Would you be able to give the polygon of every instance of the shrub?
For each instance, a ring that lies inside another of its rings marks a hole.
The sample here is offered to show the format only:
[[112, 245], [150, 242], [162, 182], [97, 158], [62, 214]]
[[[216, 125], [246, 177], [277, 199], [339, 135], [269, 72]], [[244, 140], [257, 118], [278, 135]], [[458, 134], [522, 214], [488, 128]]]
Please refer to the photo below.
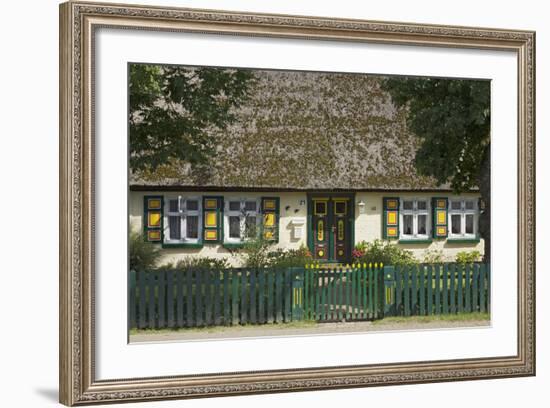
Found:
[[435, 250], [426, 250], [424, 253], [423, 263], [434, 264], [442, 263], [444, 262], [444, 258], [443, 251], [441, 250], [437, 250], [433, 249]]
[[242, 258], [244, 267], [255, 268], [259, 268], [267, 266], [270, 261], [270, 248], [275, 244], [271, 241], [265, 240], [262, 234], [258, 234], [257, 237], [247, 240], [243, 245], [243, 247], [239, 254]]
[[130, 233], [129, 240], [129, 265], [131, 270], [151, 270], [156, 268], [161, 255], [161, 251], [155, 244], [145, 241], [143, 234], [134, 231]]
[[479, 262], [481, 259], [481, 254], [478, 250], [474, 250], [472, 251], [462, 251], [457, 253], [456, 258], [456, 262], [459, 263], [464, 264], [468, 264], [476, 262]]
[[224, 258], [201, 257], [199, 256], [187, 256], [174, 264], [166, 264], [165, 267], [169, 269], [174, 269], [181, 270], [199, 268], [217, 270], [225, 269], [230, 268], [228, 261]]
[[376, 240], [371, 242], [362, 241], [357, 244], [352, 252], [352, 255], [354, 262], [367, 263], [382, 263], [386, 265], [405, 265], [417, 263], [417, 261], [411, 251], [405, 250], [387, 241]]
[[303, 266], [312, 262], [312, 256], [308, 248], [301, 244], [300, 248], [296, 249], [285, 250], [279, 249], [276, 251], [268, 253], [268, 266], [285, 268], [288, 267], [296, 267]]

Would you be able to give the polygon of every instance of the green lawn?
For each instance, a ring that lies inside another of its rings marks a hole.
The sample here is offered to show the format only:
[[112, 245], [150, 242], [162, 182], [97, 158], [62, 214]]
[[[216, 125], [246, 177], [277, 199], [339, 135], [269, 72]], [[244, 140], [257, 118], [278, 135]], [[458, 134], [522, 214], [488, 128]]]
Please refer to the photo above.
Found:
[[402, 316], [388, 317], [378, 320], [373, 321], [374, 325], [392, 324], [401, 323], [422, 323], [445, 322], [477, 321], [490, 321], [490, 313], [460, 313], [458, 314], [447, 314], [424, 316], [412, 316], [406, 317]]
[[267, 329], [275, 329], [310, 328], [316, 326], [318, 323], [314, 321], [295, 321], [297, 322], [279, 323], [270, 323], [258, 325], [249, 324], [245, 325], [227, 326], [194, 327], [192, 328], [182, 328], [144, 329], [130, 329], [130, 335], [146, 334], [178, 333], [176, 332], [187, 333], [214, 333], [226, 331], [229, 329], [234, 332], [241, 330], [245, 330], [254, 327], [256, 328], [261, 327]]
[[[217, 333], [225, 331], [237, 332], [260, 327], [268, 330], [303, 329], [311, 328], [324, 324], [313, 321], [298, 321], [286, 323], [275, 323], [256, 325], [217, 326], [186, 328], [176, 328], [172, 329], [168, 328], [158, 329], [130, 329], [130, 335], [151, 334], [176, 333]], [[394, 325], [399, 323], [408, 324], [416, 324], [444, 322], [488, 321], [491, 319], [489, 313], [461, 313], [459, 314], [436, 315], [428, 316], [415, 316], [405, 317], [401, 316], [393, 317], [387, 317], [383, 319], [372, 321], [372, 325], [381, 326], [388, 324]]]

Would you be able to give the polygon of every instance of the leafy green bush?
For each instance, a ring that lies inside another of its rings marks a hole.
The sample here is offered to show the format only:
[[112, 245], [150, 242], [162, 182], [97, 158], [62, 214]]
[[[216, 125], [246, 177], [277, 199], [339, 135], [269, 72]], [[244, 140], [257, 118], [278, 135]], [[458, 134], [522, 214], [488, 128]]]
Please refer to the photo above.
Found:
[[270, 250], [274, 243], [273, 241], [269, 241], [264, 238], [262, 234], [258, 234], [256, 237], [245, 241], [242, 248], [239, 252], [245, 267], [254, 268], [260, 268], [268, 266], [270, 262]]
[[437, 264], [445, 262], [444, 261], [444, 257], [443, 252], [444, 251], [435, 249], [433, 250], [426, 250], [424, 253], [423, 263], [432, 264]]
[[195, 256], [187, 256], [174, 264], [169, 264], [165, 265], [166, 268], [180, 270], [200, 268], [203, 269], [208, 269], [217, 270], [226, 269], [231, 267], [226, 258], [218, 258]]
[[312, 256], [308, 248], [302, 244], [299, 249], [294, 249], [286, 250], [278, 249], [268, 254], [268, 266], [285, 268], [290, 267], [302, 267], [312, 262]]
[[261, 233], [255, 238], [245, 241], [242, 248], [239, 251], [239, 256], [241, 257], [244, 267], [254, 268], [277, 267], [281, 268], [302, 266], [312, 262], [312, 256], [309, 250], [303, 245], [297, 249], [277, 249], [273, 250], [274, 242], [265, 239]]
[[474, 250], [472, 251], [462, 251], [457, 253], [456, 258], [456, 262], [459, 263], [464, 264], [468, 264], [476, 262], [479, 262], [481, 259], [481, 254], [478, 250]]
[[161, 252], [157, 245], [153, 244], [150, 242], [145, 241], [143, 234], [134, 231], [130, 233], [129, 240], [129, 265], [131, 270], [152, 270], [156, 268], [157, 264], [161, 257]]
[[405, 265], [418, 263], [411, 251], [405, 250], [387, 241], [376, 240], [372, 242], [361, 241], [357, 244], [352, 252], [353, 261], [363, 263], [382, 263], [385, 265]]

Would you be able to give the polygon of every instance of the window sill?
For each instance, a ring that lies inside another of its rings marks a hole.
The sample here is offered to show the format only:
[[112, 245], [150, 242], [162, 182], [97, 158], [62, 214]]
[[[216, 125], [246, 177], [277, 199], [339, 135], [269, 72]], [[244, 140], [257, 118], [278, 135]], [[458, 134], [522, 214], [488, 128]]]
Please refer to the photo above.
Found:
[[452, 243], [478, 243], [480, 242], [480, 238], [449, 238], [448, 237], [447, 242]]
[[190, 249], [199, 248], [203, 248], [204, 244], [201, 242], [197, 242], [199, 243], [163, 243], [162, 246], [163, 249], [168, 249], [185, 248]]
[[227, 249], [240, 249], [244, 247], [244, 243], [223, 243], [223, 245], [222, 246]]
[[428, 244], [432, 243], [432, 239], [399, 239], [398, 242], [400, 244]]

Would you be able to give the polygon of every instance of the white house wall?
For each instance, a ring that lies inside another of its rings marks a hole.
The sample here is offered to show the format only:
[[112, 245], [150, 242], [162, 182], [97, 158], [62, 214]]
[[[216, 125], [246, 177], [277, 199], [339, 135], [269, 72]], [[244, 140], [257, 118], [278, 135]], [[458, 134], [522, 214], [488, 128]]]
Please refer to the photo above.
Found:
[[[382, 239], [383, 207], [383, 197], [416, 198], [422, 198], [443, 197], [452, 198], [457, 196], [446, 193], [404, 193], [388, 192], [384, 193], [362, 192], [357, 192], [355, 199], [356, 204], [355, 211], [355, 243], [362, 241], [370, 242], [378, 239]], [[476, 250], [483, 254], [484, 252], [484, 244], [482, 239], [476, 243], [452, 243], [445, 239], [438, 240], [434, 239], [431, 243], [409, 243], [405, 244], [399, 243], [397, 245], [404, 249], [411, 251], [417, 259], [423, 260], [427, 250], [442, 250], [446, 261], [454, 261], [458, 252]], [[480, 195], [476, 193], [465, 193], [460, 196], [464, 198], [478, 198]], [[365, 209], [364, 214], [360, 214], [357, 203], [362, 200], [365, 204]]]
[[[157, 191], [137, 192], [132, 191], [130, 195], [129, 210], [130, 229], [137, 231], [143, 231], [143, 197], [151, 195], [160, 195], [166, 197], [181, 195], [204, 196], [222, 196], [226, 198], [241, 198], [280, 197], [279, 242], [273, 248], [297, 249], [302, 245], [307, 246], [307, 223], [303, 227], [303, 236], [299, 239], [294, 239], [291, 224], [294, 219], [307, 219], [307, 193], [287, 192], [272, 193], [268, 192], [254, 193], [208, 192], [178, 193], [161, 192]], [[418, 198], [446, 197], [453, 198], [452, 194], [433, 193], [357, 192], [355, 196], [355, 243], [362, 241], [370, 242], [382, 238], [383, 207], [382, 202], [383, 197]], [[230, 250], [225, 248], [220, 244], [206, 244], [201, 248], [164, 248], [161, 263], [174, 263], [188, 256], [220, 258], [226, 258], [233, 266], [239, 266], [241, 259], [237, 250]], [[442, 250], [446, 261], [454, 261], [457, 252], [477, 250], [483, 253], [483, 239], [476, 243], [450, 243], [446, 239], [434, 240], [430, 243], [396, 243], [401, 247], [412, 252], [418, 260], [422, 260], [427, 250]], [[358, 204], [362, 200], [365, 204], [365, 211], [361, 214]], [[466, 193], [461, 197], [480, 197], [475, 193]]]
[[[130, 192], [130, 225], [132, 230], [143, 231], [143, 210], [144, 196], [159, 195], [166, 197], [181, 195], [204, 196], [224, 196], [224, 198], [247, 198], [280, 197], [279, 241], [273, 248], [297, 249], [302, 245], [307, 247], [307, 224], [303, 225], [304, 232], [301, 239], [294, 239], [291, 224], [292, 220], [300, 218], [307, 220], [307, 195], [303, 193], [272, 193], [266, 192], [260, 193], [214, 192], [172, 193], [153, 191], [146, 192]], [[201, 248], [163, 248], [164, 255], [160, 263], [174, 263], [188, 256], [219, 258], [226, 258], [232, 265], [236, 266], [240, 265], [241, 258], [236, 250], [225, 249], [222, 244], [206, 244]]]

